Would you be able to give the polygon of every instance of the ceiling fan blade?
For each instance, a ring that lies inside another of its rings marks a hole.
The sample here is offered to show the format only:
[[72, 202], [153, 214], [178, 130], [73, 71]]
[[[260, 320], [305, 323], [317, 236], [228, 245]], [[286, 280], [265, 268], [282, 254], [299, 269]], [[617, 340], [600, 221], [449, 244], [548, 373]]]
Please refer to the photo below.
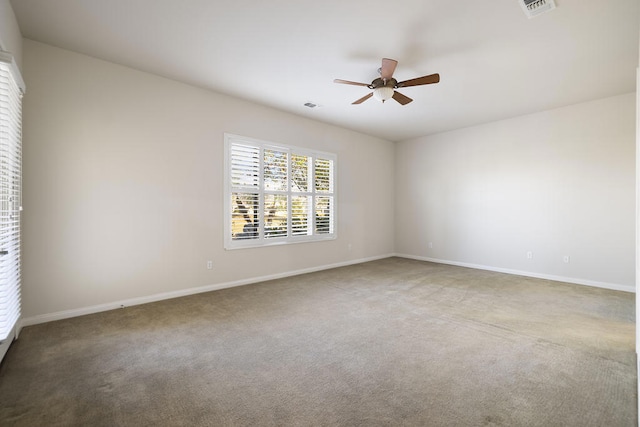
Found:
[[356, 82], [338, 79], [334, 79], [334, 83], [347, 84], [352, 85], [369, 87], [369, 84]]
[[402, 105], [405, 105], [413, 101], [412, 99], [396, 91], [394, 91], [393, 98], [395, 100]]
[[382, 58], [382, 65], [380, 70], [380, 74], [382, 78], [382, 79], [389, 80], [391, 79], [398, 63], [396, 60], [386, 58]]
[[396, 84], [396, 88], [415, 86], [422, 85], [437, 83], [440, 81], [440, 77], [438, 73], [430, 75], [421, 77], [400, 82]]
[[359, 99], [352, 103], [352, 105], [359, 104], [360, 104], [373, 96], [373, 91], [365, 96]]

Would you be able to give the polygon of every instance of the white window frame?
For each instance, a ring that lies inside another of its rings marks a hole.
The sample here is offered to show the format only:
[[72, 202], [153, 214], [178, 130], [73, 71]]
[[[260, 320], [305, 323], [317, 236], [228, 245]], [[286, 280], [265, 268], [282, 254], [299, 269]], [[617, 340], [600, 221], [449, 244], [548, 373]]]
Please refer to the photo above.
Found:
[[[224, 153], [225, 157], [224, 178], [224, 249], [237, 249], [332, 240], [337, 238], [337, 158], [336, 154], [264, 141], [248, 137], [225, 133]], [[258, 220], [258, 232], [256, 238], [238, 239], [232, 239], [232, 218], [234, 207], [232, 200], [232, 195], [239, 192], [259, 195]], [[232, 147], [234, 143], [259, 149], [259, 174], [257, 187], [234, 187], [231, 181], [232, 165], [231, 159]], [[280, 194], [288, 196], [287, 235], [280, 237], [265, 237], [264, 203], [265, 195]], [[263, 174], [265, 150], [274, 150], [288, 152], [287, 187], [286, 191], [266, 190]], [[291, 184], [291, 155], [308, 156], [311, 160], [311, 176], [308, 191], [304, 192], [294, 191]], [[291, 199], [296, 196], [310, 196], [311, 204], [308, 209], [310, 219], [309, 226], [309, 234], [299, 235], [294, 235], [292, 228], [292, 208]], [[332, 197], [329, 232], [316, 233], [315, 199], [324, 196]], [[315, 184], [315, 163], [317, 159], [329, 160], [332, 166], [330, 172], [331, 192], [316, 191]]]

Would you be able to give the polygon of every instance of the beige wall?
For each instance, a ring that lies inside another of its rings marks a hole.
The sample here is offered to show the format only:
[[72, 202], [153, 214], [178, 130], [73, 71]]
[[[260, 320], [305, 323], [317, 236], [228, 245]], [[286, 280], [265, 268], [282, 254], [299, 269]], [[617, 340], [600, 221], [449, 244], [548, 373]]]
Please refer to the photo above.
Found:
[[[52, 314], [78, 315], [82, 309], [133, 299], [302, 270], [386, 256], [393, 252], [393, 204], [385, 202], [393, 198], [393, 165], [394, 147], [392, 143], [246, 102], [25, 39], [24, 48], [25, 77], [29, 89], [24, 101], [24, 231], [23, 310], [27, 323], [55, 318]], [[223, 136], [226, 132], [338, 154], [338, 239], [333, 241], [230, 251], [223, 250]], [[206, 260], [213, 260], [214, 270], [206, 270]]]
[[[540, 276], [630, 290], [635, 288], [635, 215], [635, 93], [614, 97], [403, 142], [396, 146], [396, 252], [415, 257]], [[562, 261], [567, 254], [570, 258], [569, 265]], [[533, 259], [527, 259], [527, 251], [533, 252]]]

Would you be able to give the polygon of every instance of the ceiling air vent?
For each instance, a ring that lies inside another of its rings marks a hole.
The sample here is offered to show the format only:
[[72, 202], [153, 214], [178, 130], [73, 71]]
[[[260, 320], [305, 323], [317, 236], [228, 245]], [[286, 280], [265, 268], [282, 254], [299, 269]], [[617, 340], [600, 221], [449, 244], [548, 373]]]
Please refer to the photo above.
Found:
[[520, 3], [525, 13], [528, 18], [532, 18], [549, 11], [555, 9], [556, 6], [554, 0], [518, 0]]

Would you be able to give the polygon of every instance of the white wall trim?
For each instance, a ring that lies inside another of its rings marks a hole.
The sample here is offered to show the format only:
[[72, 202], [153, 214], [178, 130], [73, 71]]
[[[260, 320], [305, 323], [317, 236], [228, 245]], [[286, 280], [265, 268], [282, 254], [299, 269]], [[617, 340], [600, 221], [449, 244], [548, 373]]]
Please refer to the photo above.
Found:
[[17, 64], [13, 55], [8, 52], [6, 52], [2, 49], [0, 49], [0, 62], [6, 63], [10, 68], [17, 85], [18, 85], [23, 95], [26, 91], [26, 86], [21, 73], [20, 69]]
[[353, 260], [332, 264], [291, 271], [270, 275], [250, 278], [228, 282], [215, 284], [146, 296], [75, 309], [23, 318], [20, 325], [22, 327], [75, 317], [106, 311], [170, 299], [223, 289], [251, 284], [309, 273], [341, 267], [387, 258], [394, 256], [392, 253], [385, 255]]
[[482, 270], [492, 271], [509, 274], [535, 278], [582, 285], [626, 292], [635, 293], [635, 288], [631, 286], [608, 283], [568, 277], [545, 274], [518, 270], [495, 267], [468, 263], [445, 260], [426, 257], [415, 256], [406, 254], [394, 254], [394, 256], [411, 259], [470, 268]]

